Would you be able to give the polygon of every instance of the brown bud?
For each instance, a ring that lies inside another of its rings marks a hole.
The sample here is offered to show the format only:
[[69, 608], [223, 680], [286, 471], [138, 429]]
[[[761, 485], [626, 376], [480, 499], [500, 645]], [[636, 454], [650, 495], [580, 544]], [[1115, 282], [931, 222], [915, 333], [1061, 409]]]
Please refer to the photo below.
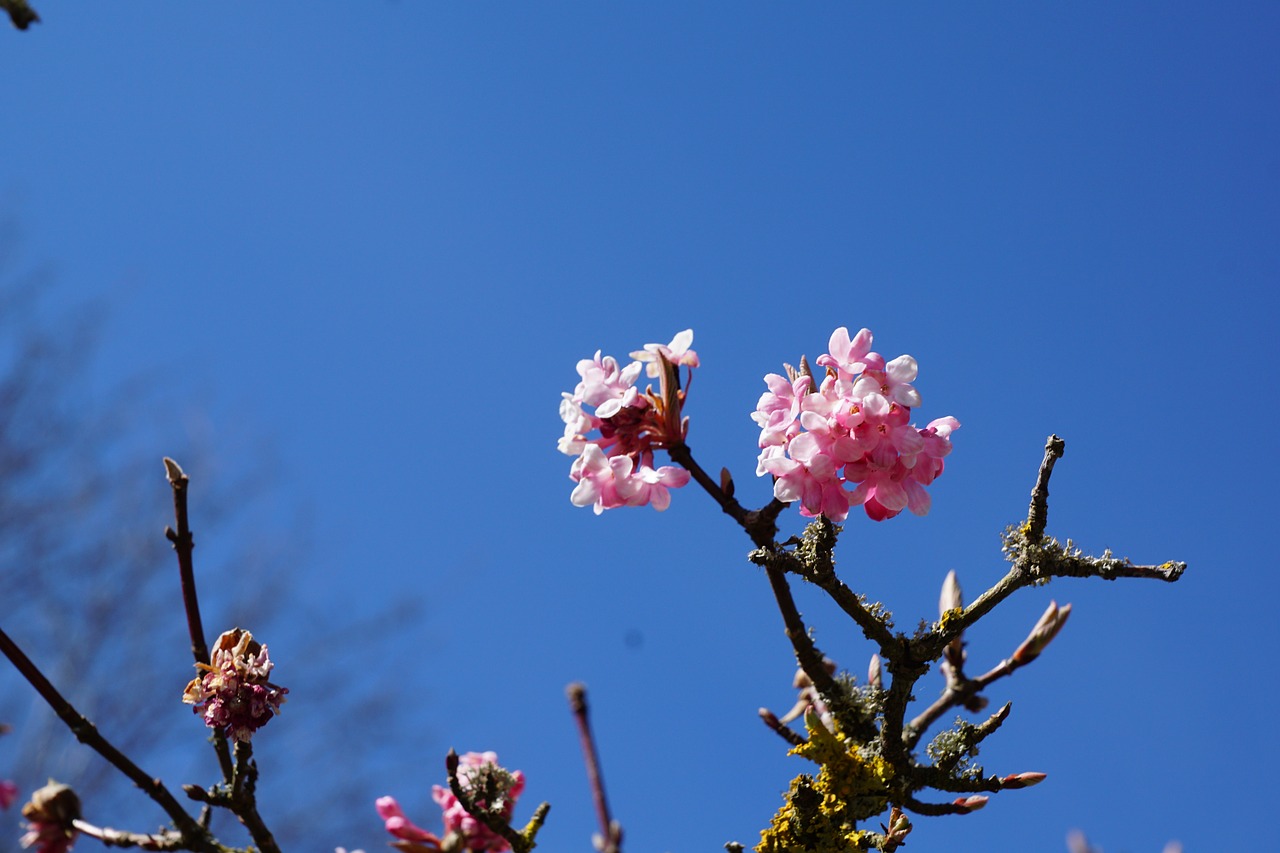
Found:
[[70, 828], [73, 821], [81, 817], [81, 806], [77, 795], [69, 786], [50, 780], [45, 786], [33, 792], [30, 801], [22, 807], [22, 816], [34, 823], [50, 824]]

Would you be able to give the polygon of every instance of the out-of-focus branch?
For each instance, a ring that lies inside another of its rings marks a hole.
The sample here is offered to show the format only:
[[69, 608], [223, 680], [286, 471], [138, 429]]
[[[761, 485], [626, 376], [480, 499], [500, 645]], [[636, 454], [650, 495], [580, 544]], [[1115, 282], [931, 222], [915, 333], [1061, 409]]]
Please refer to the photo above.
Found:
[[170, 831], [155, 833], [135, 833], [104, 827], [99, 827], [86, 821], [78, 819], [72, 822], [73, 827], [83, 835], [95, 838], [108, 847], [137, 848], [152, 851], [184, 850], [184, 840], [181, 833]]
[[70, 704], [7, 634], [0, 630], [0, 649], [69, 728], [79, 741], [87, 745], [127, 776], [168, 814], [183, 837], [186, 848], [203, 853], [218, 853], [222, 848], [212, 839], [207, 830], [187, 813], [160, 780], [146, 773], [102, 736], [94, 725]]
[[0, 0], [0, 6], [10, 18], [14, 26], [20, 30], [26, 30], [33, 23], [41, 21], [38, 15], [25, 0]]
[[622, 836], [621, 825], [611, 817], [605, 793], [602, 774], [589, 719], [585, 685], [573, 682], [567, 689], [568, 700], [577, 726], [593, 800], [601, 830], [596, 839], [596, 849], [602, 853], [620, 853]]

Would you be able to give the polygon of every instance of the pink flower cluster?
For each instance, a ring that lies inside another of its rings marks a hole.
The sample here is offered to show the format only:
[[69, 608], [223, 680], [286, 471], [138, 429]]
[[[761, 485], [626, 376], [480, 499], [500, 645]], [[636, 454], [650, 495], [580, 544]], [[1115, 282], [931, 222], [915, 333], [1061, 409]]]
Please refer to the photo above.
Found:
[[[437, 784], [433, 789], [433, 798], [443, 811], [444, 839], [419, 827], [407, 818], [395, 799], [388, 796], [377, 799], [375, 805], [388, 833], [400, 840], [392, 845], [407, 853], [432, 853], [436, 851], [466, 851], [500, 853], [511, 847], [507, 841], [469, 813], [449, 788]], [[525, 777], [521, 771], [510, 772], [498, 766], [496, 753], [490, 751], [482, 753], [467, 753], [459, 757], [458, 780], [463, 791], [476, 798], [475, 807], [509, 822], [518, 798], [525, 786]]]
[[[678, 366], [698, 367], [698, 356], [691, 348], [693, 330], [684, 330], [667, 345], [651, 344], [630, 355], [634, 360], [623, 369], [616, 360], [597, 351], [593, 359], [580, 360], [576, 367], [581, 379], [573, 393], [564, 392], [559, 411], [566, 427], [557, 447], [564, 454], [577, 457], [571, 467], [570, 478], [577, 484], [570, 497], [575, 506], [592, 506], [597, 514], [614, 507], [651, 505], [660, 512], [670, 505], [669, 489], [686, 486], [691, 474], [682, 468], [670, 466], [654, 467], [653, 453], [685, 438], [688, 420], [681, 417], [684, 394], [679, 385]], [[635, 385], [642, 369], [661, 382], [657, 394], [651, 388], [642, 393]], [[587, 437], [598, 430], [598, 437]]]
[[248, 631], [236, 628], [220, 635], [211, 654], [211, 664], [195, 664], [204, 674], [192, 680], [184, 690], [183, 701], [194, 706], [194, 712], [203, 714], [206, 725], [222, 731], [229, 737], [246, 742], [277, 713], [288, 691], [271, 683], [267, 678], [274, 665], [269, 658], [267, 647], [256, 642]]
[[872, 333], [864, 328], [851, 340], [846, 326], [833, 331], [827, 352], [816, 361], [828, 369], [816, 388], [814, 377], [788, 369], [789, 377], [769, 373], [764, 379], [769, 390], [762, 395], [751, 418], [761, 427], [758, 475], [772, 474], [776, 499], [787, 502], [800, 501], [802, 516], [823, 515], [833, 521], [844, 521], [851, 506], [861, 505], [871, 519], [879, 521], [898, 515], [905, 508], [920, 516], [929, 512], [930, 498], [925, 489], [943, 472], [943, 459], [951, 450], [950, 434], [961, 425], [952, 417], [937, 418], [922, 429], [909, 424], [911, 409], [921, 404], [920, 394], [911, 384], [917, 376], [917, 362], [907, 354], [888, 362], [872, 349]]

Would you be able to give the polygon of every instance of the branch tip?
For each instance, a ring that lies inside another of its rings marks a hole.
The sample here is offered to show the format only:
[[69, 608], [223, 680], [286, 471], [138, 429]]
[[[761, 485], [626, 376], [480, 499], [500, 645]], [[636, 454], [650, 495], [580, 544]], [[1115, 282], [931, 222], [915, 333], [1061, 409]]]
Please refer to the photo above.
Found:
[[166, 471], [166, 476], [171, 485], [176, 488], [186, 485], [188, 479], [183, 470], [176, 461], [169, 457], [164, 457], [163, 461]]

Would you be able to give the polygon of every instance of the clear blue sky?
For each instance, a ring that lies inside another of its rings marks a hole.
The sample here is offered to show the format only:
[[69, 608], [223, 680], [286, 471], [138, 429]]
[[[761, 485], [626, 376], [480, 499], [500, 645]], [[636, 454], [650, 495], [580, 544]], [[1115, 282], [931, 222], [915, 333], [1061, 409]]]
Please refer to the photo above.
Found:
[[[1275, 4], [509, 3], [44, 4], [31, 32], [0, 32], [0, 205], [23, 225], [25, 258], [52, 262], [65, 300], [105, 295], [113, 309], [95, 371], [100, 381], [155, 370], [175, 409], [220, 400], [198, 414], [211, 441], [256, 430], [277, 439], [278, 490], [315, 519], [299, 593], [336, 613], [418, 595], [427, 602], [422, 621], [378, 641], [413, 651], [373, 680], [400, 695], [396, 725], [373, 733], [317, 712], [342, 678], [301, 690], [257, 747], [268, 763], [274, 727], [311, 724], [330, 773], [372, 742], [382, 782], [346, 809], [369, 809], [366, 837], [326, 837], [317, 807], [317, 845], [382, 848], [372, 797], [389, 792], [426, 823], [445, 749], [492, 749], [528, 775], [527, 805], [552, 800], [546, 850], [587, 849], [594, 826], [562, 688], [573, 679], [590, 685], [611, 797], [632, 851], [706, 852], [733, 838], [751, 845], [802, 763], [757, 722], [757, 706], [789, 707], [793, 664], [763, 576], [745, 561], [747, 538], [691, 487], [662, 516], [648, 509], [597, 516], [569, 505], [568, 459], [556, 453], [558, 392], [574, 387], [574, 362], [601, 348], [618, 356], [692, 326], [703, 363], [692, 388], [690, 443], [706, 468], [730, 467], [746, 503], [764, 504], [769, 486], [753, 479], [756, 431], [748, 416], [770, 370], [823, 349], [834, 326], [872, 327], [881, 352], [918, 358], [923, 421], [950, 413], [963, 423], [929, 517], [848, 524], [839, 563], [852, 585], [888, 602], [904, 628], [931, 617], [947, 569], [974, 595], [1002, 573], [998, 531], [1022, 516], [1046, 435], [1068, 442], [1053, 485], [1049, 532], [1148, 563], [1181, 558], [1192, 566], [1180, 584], [1064, 582], [1021, 594], [969, 637], [975, 667], [1007, 656], [1052, 597], [1076, 607], [1065, 632], [1039, 662], [991, 690], [1014, 714], [981, 756], [990, 772], [1047, 771], [1045, 785], [1001, 795], [972, 817], [920, 820], [910, 850], [1060, 851], [1068, 829], [1079, 826], [1110, 853], [1155, 851], [1175, 837], [1191, 851], [1263, 849], [1274, 845], [1274, 636], [1279, 585], [1267, 534], [1273, 509], [1277, 286], [1280, 275], [1280, 11]], [[807, 593], [801, 602], [825, 650], [857, 673], [871, 651], [833, 609]], [[295, 789], [283, 772], [263, 780], [264, 797], [287, 799]], [[300, 650], [272, 644], [282, 683]]]

